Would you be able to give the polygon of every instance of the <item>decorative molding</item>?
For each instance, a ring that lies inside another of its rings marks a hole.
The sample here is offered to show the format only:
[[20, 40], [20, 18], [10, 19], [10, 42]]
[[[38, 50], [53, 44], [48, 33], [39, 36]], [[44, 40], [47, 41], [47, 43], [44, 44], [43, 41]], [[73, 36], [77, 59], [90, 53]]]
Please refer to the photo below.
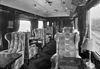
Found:
[[10, 11], [4, 10], [1, 8], [0, 7], [0, 12], [3, 12], [10, 13]]
[[15, 0], [0, 0], [0, 2], [13, 2], [17, 0]]
[[72, 4], [76, 6], [84, 6], [87, 2], [87, 0], [72, 0]]

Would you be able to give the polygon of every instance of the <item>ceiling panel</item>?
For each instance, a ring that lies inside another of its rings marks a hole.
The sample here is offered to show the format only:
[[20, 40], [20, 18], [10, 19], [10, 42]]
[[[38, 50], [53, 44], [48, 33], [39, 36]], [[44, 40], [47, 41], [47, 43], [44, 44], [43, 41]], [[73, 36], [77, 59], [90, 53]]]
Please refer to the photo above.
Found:
[[76, 7], [71, 4], [71, 1], [73, 0], [48, 0], [51, 1], [52, 3], [53, 4], [48, 4], [50, 3], [46, 2], [47, 0], [1, 0], [1, 2], [0, 3], [7, 6], [15, 8], [21, 10], [29, 12], [35, 14], [46, 17], [50, 17], [63, 16], [69, 16], [70, 14], [70, 10], [74, 8], [75, 10]]
[[33, 0], [28, 1], [30, 0], [18, 0], [14, 1], [10, 0], [8, 1], [1, 1], [0, 3], [7, 6], [21, 10], [31, 13], [43, 16], [44, 16], [46, 15], [42, 12], [44, 11], [39, 8], [41, 7], [43, 9], [45, 9], [40, 6], [38, 8], [40, 9], [34, 8], [34, 2], [31, 1]]

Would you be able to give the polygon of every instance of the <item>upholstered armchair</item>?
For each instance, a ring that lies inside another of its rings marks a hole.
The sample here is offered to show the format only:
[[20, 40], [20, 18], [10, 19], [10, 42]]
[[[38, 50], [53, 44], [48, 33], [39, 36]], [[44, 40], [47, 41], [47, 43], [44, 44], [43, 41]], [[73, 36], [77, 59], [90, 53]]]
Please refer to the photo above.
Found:
[[[16, 38], [16, 36], [15, 37], [16, 39], [15, 40], [16, 43], [19, 43], [14, 45], [14, 46], [17, 46], [17, 47], [15, 47], [15, 49], [14, 48], [12, 52], [21, 53], [22, 54], [22, 57], [19, 58], [19, 59], [17, 59], [14, 64], [13, 69], [19, 69], [24, 64], [24, 56], [25, 55], [24, 52], [25, 51], [24, 48], [25, 48], [25, 34], [21, 32], [21, 33], [19, 32], [17, 33], [18, 36], [17, 36], [17, 38]], [[19, 38], [17, 39], [17, 38]], [[17, 42], [16, 41], [17, 41]]]
[[30, 59], [35, 56], [38, 52], [38, 47], [34, 44], [30, 46], [29, 47], [29, 59]]
[[[40, 29], [36, 28], [37, 29], [34, 29], [35, 36], [33, 37], [29, 37], [30, 41], [29, 48], [28, 46], [29, 50], [28, 48], [29, 52], [29, 59], [30, 59], [36, 55], [37, 55], [38, 52], [39, 54], [39, 50], [43, 47], [44, 43], [44, 29]], [[37, 43], [41, 43], [39, 45], [39, 47]], [[33, 42], [37, 41], [36, 42], [36, 43]]]
[[12, 53], [21, 53], [23, 55], [18, 59], [16, 60], [12, 67], [12, 69], [19, 69], [24, 63], [24, 53], [25, 41], [25, 37], [24, 33], [14, 32], [10, 33], [7, 33], [5, 36], [5, 38], [8, 42], [8, 49], [0, 52], [1, 53], [9, 53], [7, 54]]
[[[34, 39], [37, 39], [38, 36], [34, 37], [36, 36], [32, 37], [31, 38], [30, 33], [28, 33], [29, 37], [29, 46], [28, 46], [29, 58], [30, 59], [35, 56], [38, 52], [38, 48], [34, 42]], [[35, 35], [38, 35], [36, 33], [38, 32], [35, 32]], [[37, 41], [36, 40], [36, 42], [37, 42]]]
[[79, 39], [79, 35], [74, 32], [72, 31], [74, 30], [69, 30], [72, 28], [64, 28], [62, 33], [58, 33], [60, 32], [56, 33], [55, 38], [57, 44], [55, 45], [57, 45], [56, 48], [56, 54], [53, 55], [51, 59], [52, 65], [52, 69], [55, 69], [53, 68], [57, 69], [58, 68], [58, 64], [63, 61], [64, 61], [68, 62], [64, 59], [66, 58], [70, 58], [68, 57], [75, 58], [80, 58], [76, 56], [78, 56], [78, 45]]

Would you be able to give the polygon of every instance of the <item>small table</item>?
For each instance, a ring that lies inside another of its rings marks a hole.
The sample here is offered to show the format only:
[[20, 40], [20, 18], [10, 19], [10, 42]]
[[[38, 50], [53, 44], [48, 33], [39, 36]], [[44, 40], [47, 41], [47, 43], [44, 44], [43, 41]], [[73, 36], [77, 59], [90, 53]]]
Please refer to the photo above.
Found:
[[7, 54], [4, 53], [0, 54], [0, 69], [11, 69], [11, 66], [16, 60], [22, 56], [22, 54], [17, 53]]

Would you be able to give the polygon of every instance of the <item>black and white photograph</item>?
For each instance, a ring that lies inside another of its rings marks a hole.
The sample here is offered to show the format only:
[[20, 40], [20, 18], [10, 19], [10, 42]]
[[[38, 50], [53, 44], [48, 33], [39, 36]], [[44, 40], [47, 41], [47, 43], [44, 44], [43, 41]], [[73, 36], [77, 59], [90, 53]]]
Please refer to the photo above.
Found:
[[0, 69], [100, 69], [100, 0], [0, 0]]

